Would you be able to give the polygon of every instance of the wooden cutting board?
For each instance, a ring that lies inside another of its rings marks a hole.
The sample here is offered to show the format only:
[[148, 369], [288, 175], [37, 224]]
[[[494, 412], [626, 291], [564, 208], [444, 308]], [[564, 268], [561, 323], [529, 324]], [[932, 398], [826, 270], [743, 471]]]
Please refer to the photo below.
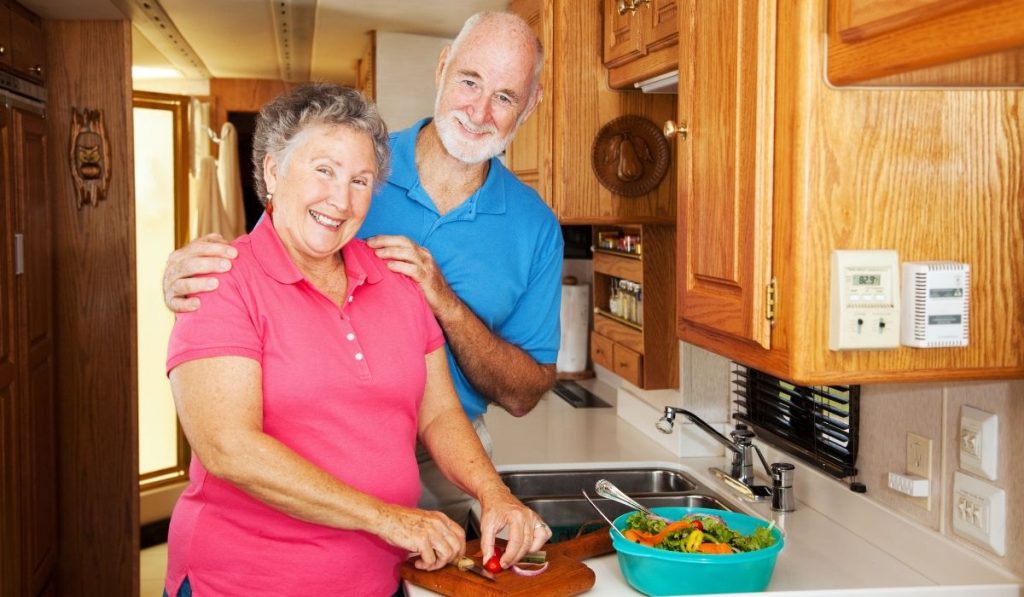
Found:
[[[416, 569], [411, 562], [404, 562], [401, 568], [401, 577], [410, 583], [447, 596], [493, 596], [498, 597], [520, 595], [539, 597], [576, 595], [592, 588], [595, 581], [595, 572], [579, 560], [613, 552], [611, 540], [606, 528], [570, 540], [544, 546], [549, 566], [545, 572], [533, 577], [520, 576], [510, 569], [497, 573], [494, 582], [467, 571], [461, 571], [451, 565], [436, 571], [425, 571]], [[479, 539], [467, 542], [466, 553], [480, 562]]]

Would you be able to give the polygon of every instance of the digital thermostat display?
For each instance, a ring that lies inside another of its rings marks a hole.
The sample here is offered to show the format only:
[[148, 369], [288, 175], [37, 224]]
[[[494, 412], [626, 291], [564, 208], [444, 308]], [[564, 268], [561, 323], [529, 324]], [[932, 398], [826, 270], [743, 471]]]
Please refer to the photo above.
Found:
[[881, 276], [876, 274], [868, 275], [860, 274], [858, 275], [853, 275], [852, 284], [860, 286], [876, 286], [881, 284]]

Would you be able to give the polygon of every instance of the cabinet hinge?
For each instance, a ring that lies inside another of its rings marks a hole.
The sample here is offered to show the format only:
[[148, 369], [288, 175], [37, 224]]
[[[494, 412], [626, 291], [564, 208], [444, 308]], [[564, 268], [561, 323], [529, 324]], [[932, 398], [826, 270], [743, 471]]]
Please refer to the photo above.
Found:
[[773, 326], [775, 322], [776, 310], [776, 278], [772, 277], [766, 289], [766, 318]]

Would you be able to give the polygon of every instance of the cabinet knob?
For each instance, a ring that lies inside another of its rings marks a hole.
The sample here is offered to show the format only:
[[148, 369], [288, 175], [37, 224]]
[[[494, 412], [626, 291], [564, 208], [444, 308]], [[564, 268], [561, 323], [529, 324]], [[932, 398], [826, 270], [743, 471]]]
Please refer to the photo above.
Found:
[[36, 65], [29, 68], [29, 72], [41, 77], [42, 75], [43, 69], [41, 65]]
[[5, 55], [7, 51], [6, 46], [2, 45], [0, 45], [0, 56], [1, 56]]
[[667, 120], [663, 126], [663, 133], [666, 138], [671, 138], [676, 135], [685, 140], [688, 134], [688, 130], [686, 124], [682, 123], [678, 125], [672, 120]]

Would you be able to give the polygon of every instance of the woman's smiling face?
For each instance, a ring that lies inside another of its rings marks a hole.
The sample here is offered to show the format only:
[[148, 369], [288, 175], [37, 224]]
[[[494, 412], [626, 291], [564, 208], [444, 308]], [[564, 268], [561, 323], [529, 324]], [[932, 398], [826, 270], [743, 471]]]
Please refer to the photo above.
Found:
[[273, 224], [284, 245], [300, 267], [333, 258], [339, 249], [355, 236], [369, 209], [377, 173], [377, 166], [372, 138], [367, 134], [342, 125], [313, 125], [296, 136], [290, 149], [277, 155], [267, 154], [264, 164], [265, 181], [268, 190], [273, 196]]

